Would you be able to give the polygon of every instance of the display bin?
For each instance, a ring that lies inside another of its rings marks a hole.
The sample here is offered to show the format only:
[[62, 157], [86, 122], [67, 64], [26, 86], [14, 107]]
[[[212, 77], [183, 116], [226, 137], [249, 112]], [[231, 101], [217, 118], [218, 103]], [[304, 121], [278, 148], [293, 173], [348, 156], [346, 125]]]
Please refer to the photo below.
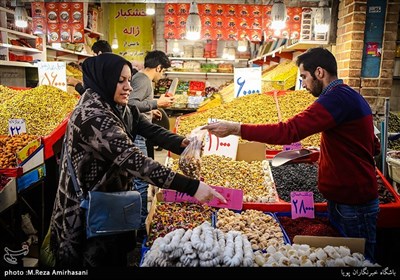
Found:
[[49, 135], [45, 136], [42, 137], [42, 142], [44, 145], [44, 158], [45, 160], [53, 156], [54, 154], [54, 145], [64, 136], [69, 119], [69, 114]]
[[[283, 235], [283, 238], [284, 244], [290, 244], [290, 241], [288, 236], [286, 232], [275, 215], [271, 212], [266, 212], [260, 211], [264, 214], [270, 216], [278, 223]], [[218, 227], [216, 225], [218, 221], [218, 211], [215, 211], [213, 215], [214, 216], [213, 221], [214, 222], [213, 227], [216, 228]], [[232, 212], [240, 214], [245, 211], [231, 210]]]
[[[283, 229], [287, 235], [288, 236], [289, 244], [293, 244], [292, 243], [290, 239], [290, 236], [288, 235], [284, 225], [282, 223], [280, 219], [283, 217], [287, 217], [291, 218], [291, 212], [277, 212], [273, 213]], [[331, 223], [333, 222], [329, 221], [330, 224], [333, 229], [336, 230], [341, 237], [345, 237], [345, 235], [344, 233], [339, 227], [336, 223]], [[327, 218], [328, 220], [328, 213], [326, 212], [315, 212], [315, 217], [322, 218]]]
[[4, 187], [4, 188], [0, 190], [0, 212], [4, 211], [6, 209], [15, 203], [16, 203], [17, 199], [16, 183], [16, 179], [12, 178]]
[[387, 154], [386, 160], [388, 167], [388, 174], [390, 178], [394, 181], [398, 183], [400, 183], [400, 151], [388, 151]]
[[[400, 198], [399, 196], [388, 181], [378, 169], [376, 169], [377, 174], [382, 180], [385, 186], [389, 192], [394, 196], [395, 202], [387, 203], [383, 204], [379, 204], [380, 210], [378, 217], [377, 226], [383, 228], [396, 228], [400, 227], [400, 219], [396, 218], [400, 216]], [[275, 203], [243, 203], [243, 209], [252, 209], [259, 210], [265, 212], [291, 212], [291, 204], [280, 199]], [[321, 203], [315, 203], [314, 208], [316, 212], [327, 212], [327, 205], [326, 201]]]

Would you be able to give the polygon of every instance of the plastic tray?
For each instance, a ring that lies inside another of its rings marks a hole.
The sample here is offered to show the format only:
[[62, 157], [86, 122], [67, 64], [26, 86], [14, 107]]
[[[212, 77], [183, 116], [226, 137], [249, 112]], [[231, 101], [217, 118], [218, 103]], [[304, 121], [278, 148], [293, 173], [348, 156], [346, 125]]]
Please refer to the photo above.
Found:
[[[291, 212], [276, 212], [274, 213], [273, 213], [283, 229], [284, 229], [286, 234], [288, 234], [287, 233], [284, 226], [282, 225], [280, 220], [279, 217], [291, 217]], [[343, 237], [345, 237], [346, 236], [336, 223], [331, 223], [333, 222], [329, 221], [333, 228], [338, 231], [339, 234]], [[328, 213], [326, 212], [315, 212], [315, 217], [326, 218], [328, 218]], [[288, 236], [289, 244], [292, 244], [290, 240], [289, 234]]]

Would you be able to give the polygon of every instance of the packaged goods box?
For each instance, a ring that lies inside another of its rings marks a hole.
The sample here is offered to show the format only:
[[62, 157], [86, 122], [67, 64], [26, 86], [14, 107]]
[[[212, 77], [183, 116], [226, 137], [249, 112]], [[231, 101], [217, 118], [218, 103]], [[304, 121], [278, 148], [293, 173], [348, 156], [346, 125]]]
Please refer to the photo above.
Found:
[[298, 244], [307, 244], [312, 247], [320, 248], [324, 248], [324, 247], [329, 245], [334, 246], [345, 246], [349, 248], [352, 253], [356, 252], [364, 254], [365, 243], [365, 239], [363, 238], [336, 237], [314, 236], [298, 235], [294, 237], [293, 243]]

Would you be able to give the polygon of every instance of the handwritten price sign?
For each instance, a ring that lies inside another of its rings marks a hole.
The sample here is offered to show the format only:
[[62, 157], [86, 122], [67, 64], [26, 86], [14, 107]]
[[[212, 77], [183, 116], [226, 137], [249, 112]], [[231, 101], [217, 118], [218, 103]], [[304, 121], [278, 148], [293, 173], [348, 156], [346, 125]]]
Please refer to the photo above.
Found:
[[300, 217], [315, 218], [314, 207], [313, 192], [291, 192], [290, 197], [291, 195], [291, 213], [292, 219], [294, 219]]
[[26, 133], [26, 123], [24, 119], [9, 119], [8, 123], [9, 131], [9, 135], [13, 136], [14, 135], [23, 134], [21, 133]]
[[261, 67], [253, 67], [249, 68], [234, 68], [234, 93], [236, 98], [238, 97], [245, 96], [251, 94], [257, 93], [261, 93]]
[[[204, 144], [203, 155], [217, 155], [229, 157], [236, 161], [239, 138], [238, 136], [232, 135], [222, 138], [220, 138], [210, 133], [207, 133], [204, 138]], [[211, 123], [219, 121], [218, 119], [208, 119], [208, 123]]]
[[50, 85], [58, 88], [64, 91], [68, 90], [67, 89], [66, 70], [66, 63], [64, 62], [40, 62], [38, 63], [39, 85]]

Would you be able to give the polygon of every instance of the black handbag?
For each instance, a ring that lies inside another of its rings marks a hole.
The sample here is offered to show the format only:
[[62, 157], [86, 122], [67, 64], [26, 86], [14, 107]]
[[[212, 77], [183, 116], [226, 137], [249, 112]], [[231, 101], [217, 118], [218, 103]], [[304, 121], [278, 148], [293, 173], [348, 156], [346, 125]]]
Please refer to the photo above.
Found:
[[81, 208], [85, 209], [86, 235], [87, 238], [121, 233], [138, 229], [141, 224], [141, 197], [138, 191], [105, 192], [95, 191], [89, 191], [85, 199], [82, 190], [79, 185], [73, 169], [69, 154], [67, 152], [67, 161], [69, 173], [80, 203]]

